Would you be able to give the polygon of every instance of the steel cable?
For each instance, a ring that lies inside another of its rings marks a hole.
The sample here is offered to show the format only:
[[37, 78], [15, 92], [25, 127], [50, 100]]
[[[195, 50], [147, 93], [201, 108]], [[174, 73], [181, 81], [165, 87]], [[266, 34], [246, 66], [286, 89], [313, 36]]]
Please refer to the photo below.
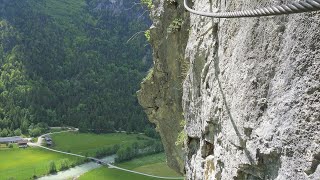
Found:
[[261, 8], [257, 9], [240, 11], [224, 12], [204, 12], [195, 10], [189, 7], [187, 1], [189, 0], [184, 0], [184, 7], [190, 12], [194, 14], [195, 14], [208, 17], [221, 18], [232, 18], [247, 17], [251, 17], [270, 16], [277, 15], [290, 14], [308, 12], [315, 11], [319, 11], [320, 9], [320, 0], [308, 0], [290, 3], [291, 4], [285, 4], [266, 7]]

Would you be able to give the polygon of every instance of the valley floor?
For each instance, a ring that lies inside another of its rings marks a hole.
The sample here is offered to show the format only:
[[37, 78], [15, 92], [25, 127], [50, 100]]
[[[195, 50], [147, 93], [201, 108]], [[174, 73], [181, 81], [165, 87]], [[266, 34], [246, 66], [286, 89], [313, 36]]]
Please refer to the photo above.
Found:
[[[20, 149], [14, 145], [14, 148], [0, 148], [0, 180], [12, 180], [33, 179], [33, 178], [47, 175], [49, 171], [49, 166], [50, 162], [54, 162], [58, 171], [60, 171], [63, 163], [67, 162], [67, 166], [71, 167], [85, 162], [85, 158], [80, 158], [64, 154], [58, 153], [35, 147], [30, 147], [26, 149]], [[76, 154], [89, 155], [94, 154], [98, 149], [108, 147], [117, 144], [124, 146], [128, 146], [135, 142], [139, 142], [142, 143], [150, 139], [142, 134], [127, 134], [123, 133], [103, 134], [92, 134], [69, 132], [51, 135], [54, 143], [53, 148], [59, 150], [71, 152]], [[139, 172], [157, 176], [166, 176], [164, 177], [181, 176], [172, 170], [166, 165], [166, 159], [164, 153], [161, 153], [142, 157], [123, 163], [115, 164], [119, 167]], [[156, 179], [123, 171], [102, 166], [101, 167], [88, 172], [80, 177], [80, 179], [106, 179], [111, 180], [116, 179], [127, 180], [138, 179]], [[76, 176], [76, 177], [81, 175], [81, 173]]]
[[[117, 164], [117, 166], [135, 171], [144, 173], [158, 176], [171, 177], [181, 177], [181, 176], [168, 167], [165, 161], [165, 156], [164, 152], [159, 154], [151, 155], [139, 158], [134, 159], [130, 161], [123, 163]], [[106, 167], [102, 167], [97, 169], [96, 169], [85, 174], [78, 179], [83, 180], [106, 180], [106, 176], [108, 180], [120, 180], [118, 179], [125, 180], [153, 180], [158, 178], [147, 177], [142, 175], [134, 174], [115, 169], [111, 169]]]

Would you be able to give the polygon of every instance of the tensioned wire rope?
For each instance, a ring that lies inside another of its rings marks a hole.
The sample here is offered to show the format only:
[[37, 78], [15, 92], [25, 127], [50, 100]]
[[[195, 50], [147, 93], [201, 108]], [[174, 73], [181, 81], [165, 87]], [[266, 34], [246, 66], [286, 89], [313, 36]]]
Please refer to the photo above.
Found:
[[189, 12], [202, 16], [217, 18], [230, 18], [251, 17], [270, 16], [277, 15], [290, 14], [308, 12], [315, 11], [319, 11], [320, 9], [320, 0], [307, 0], [301, 1], [285, 4], [272, 6], [249, 10], [240, 11], [222, 12], [206, 12], [195, 10], [189, 7], [187, 1], [189, 0], [184, 0], [184, 6]]

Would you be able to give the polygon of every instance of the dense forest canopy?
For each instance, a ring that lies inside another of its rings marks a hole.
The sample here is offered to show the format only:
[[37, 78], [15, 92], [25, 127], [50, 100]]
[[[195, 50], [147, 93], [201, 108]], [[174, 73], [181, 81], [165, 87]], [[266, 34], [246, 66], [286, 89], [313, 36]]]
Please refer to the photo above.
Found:
[[96, 132], [117, 130], [142, 131], [148, 126], [150, 126], [142, 109], [137, 102], [136, 93], [143, 78], [151, 65], [150, 50], [143, 34], [128, 41], [135, 33], [146, 30], [150, 24], [144, 9], [135, 5], [136, 0], [119, 0], [115, 1], [103, 0], [0, 0], [0, 132], [0, 136], [4, 136], [22, 133], [26, 133], [36, 127], [69, 125], [79, 127], [82, 131], [92, 130]]

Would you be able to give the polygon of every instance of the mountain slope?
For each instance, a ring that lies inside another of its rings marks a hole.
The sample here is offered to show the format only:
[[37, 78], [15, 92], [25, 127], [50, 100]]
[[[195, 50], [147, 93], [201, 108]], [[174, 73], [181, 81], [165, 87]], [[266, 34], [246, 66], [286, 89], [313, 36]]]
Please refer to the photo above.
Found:
[[0, 65], [1, 69], [0, 90], [0, 131], [7, 131], [7, 135], [12, 135], [14, 130], [20, 128], [25, 134], [31, 124], [46, 123], [52, 126], [66, 125], [79, 126], [83, 131], [92, 130], [98, 132], [119, 129], [131, 131], [143, 131], [148, 125], [145, 115], [137, 101], [135, 93], [138, 89], [138, 85], [151, 65], [149, 49], [145, 37], [141, 36], [127, 42], [136, 32], [143, 31], [148, 28], [148, 19], [141, 13], [145, 12], [139, 5], [129, 9], [135, 1], [83, 0], [46, 0], [42, 1], [30, 0], [26, 1], [10, 0], [0, 0], [0, 32], [1, 36], [0, 43]]

